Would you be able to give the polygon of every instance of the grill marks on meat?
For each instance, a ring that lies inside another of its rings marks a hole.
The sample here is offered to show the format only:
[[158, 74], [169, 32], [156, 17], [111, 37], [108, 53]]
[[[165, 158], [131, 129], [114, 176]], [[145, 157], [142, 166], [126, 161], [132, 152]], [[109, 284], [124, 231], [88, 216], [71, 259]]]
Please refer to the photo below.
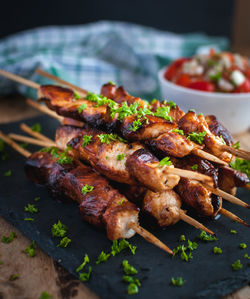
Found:
[[[112, 240], [131, 237], [136, 233], [128, 226], [131, 221], [138, 223], [138, 217], [139, 209], [134, 204], [129, 202], [116, 190], [110, 186], [107, 180], [99, 175], [90, 168], [78, 162], [74, 162], [70, 164], [59, 165], [49, 153], [36, 152], [27, 159], [25, 166], [25, 170], [29, 179], [36, 183], [46, 185], [50, 191], [53, 197], [59, 199], [63, 196], [71, 199], [79, 203], [80, 213], [83, 219], [97, 227], [106, 227], [108, 238]], [[94, 187], [93, 191], [83, 194], [81, 190], [87, 184]]]

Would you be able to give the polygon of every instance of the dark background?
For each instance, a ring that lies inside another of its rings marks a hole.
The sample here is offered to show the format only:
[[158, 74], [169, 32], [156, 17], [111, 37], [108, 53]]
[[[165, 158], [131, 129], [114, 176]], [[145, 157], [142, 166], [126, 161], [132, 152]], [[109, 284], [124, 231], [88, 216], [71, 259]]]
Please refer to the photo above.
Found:
[[28, 0], [18, 1], [14, 1], [2, 0], [0, 11], [0, 38], [20, 31], [40, 26], [53, 25], [83, 24], [100, 20], [115, 20], [132, 22], [178, 33], [182, 33], [202, 31], [210, 35], [224, 35], [231, 38], [234, 4], [234, 0], [194, 0], [190, 1], [180, 0], [163, 0], [159, 1], [155, 0], [107, 0], [103, 1], [93, 0], [89, 1], [79, 0], [54, 0], [32, 1]]

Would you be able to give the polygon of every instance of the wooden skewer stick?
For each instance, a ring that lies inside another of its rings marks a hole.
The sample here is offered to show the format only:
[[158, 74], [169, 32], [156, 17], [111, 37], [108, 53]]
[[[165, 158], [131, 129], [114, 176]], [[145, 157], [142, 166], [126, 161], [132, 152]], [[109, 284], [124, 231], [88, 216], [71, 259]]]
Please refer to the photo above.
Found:
[[215, 163], [223, 165], [228, 166], [228, 165], [229, 164], [224, 161], [209, 153], [199, 149], [193, 149], [192, 152], [194, 154], [197, 156], [202, 157], [200, 158], [206, 159], [210, 161], [215, 162]]
[[231, 203], [242, 206], [249, 209], [250, 207], [250, 205], [249, 205], [236, 197], [224, 191], [217, 188], [213, 188], [213, 187], [205, 183], [202, 185], [214, 194], [220, 196], [224, 199], [231, 202]]
[[213, 182], [212, 178], [206, 175], [196, 172], [188, 170], [181, 169], [179, 168], [175, 168], [167, 167], [164, 169], [164, 173], [174, 174], [179, 176], [182, 177], [195, 180], [208, 182], [209, 183], [213, 183]]
[[26, 99], [26, 103], [30, 106], [31, 106], [36, 109], [56, 119], [60, 122], [63, 120], [63, 117], [60, 116], [56, 114], [56, 113], [45, 106], [38, 103], [30, 99]]
[[30, 152], [26, 150], [21, 147], [7, 136], [1, 131], [0, 132], [0, 138], [5, 142], [10, 145], [10, 146], [22, 155], [26, 157], [27, 159], [31, 154]]
[[40, 85], [36, 83], [21, 77], [21, 76], [16, 75], [6, 71], [0, 69], [0, 75], [1, 75], [12, 80], [22, 84], [30, 87], [35, 89], [39, 89], [40, 87]]
[[53, 142], [49, 142], [42, 140], [40, 140], [36, 139], [21, 135], [12, 133], [10, 133], [9, 136], [10, 138], [15, 140], [32, 144], [40, 146], [50, 147], [55, 146], [57, 145]]
[[34, 131], [28, 126], [24, 123], [23, 122], [20, 126], [21, 130], [34, 137], [40, 140], [42, 140], [49, 143], [53, 143], [55, 142], [51, 139], [45, 136], [38, 132]]
[[240, 218], [234, 214], [227, 210], [223, 208], [221, 208], [219, 213], [230, 219], [232, 219], [232, 220], [242, 224], [248, 227], [250, 227], [250, 225], [248, 224]]
[[139, 225], [133, 222], [132, 222], [129, 224], [130, 228], [131, 228], [144, 238], [144, 239], [160, 248], [172, 255], [173, 255], [173, 251], [169, 248], [157, 238], [152, 234], [148, 231]]
[[68, 82], [47, 72], [44, 71], [39, 68], [37, 68], [36, 71], [38, 74], [44, 77], [46, 77], [54, 81], [63, 85], [71, 88], [76, 91], [83, 97], [85, 97], [88, 93], [88, 91], [75, 85]]
[[[146, 241], [150, 242], [161, 249], [172, 255], [173, 255], [173, 251], [166, 245], [157, 238], [155, 236], [145, 229], [138, 224], [131, 222], [129, 225], [130, 228], [143, 237]], [[25, 150], [17, 144], [7, 136], [1, 131], [0, 132], [0, 138], [7, 143], [14, 149], [27, 158], [31, 155], [31, 153]]]
[[231, 147], [227, 145], [222, 145], [221, 148], [222, 149], [225, 151], [226, 151], [238, 157], [248, 160], [250, 160], [250, 152], [242, 149], [238, 149]]
[[198, 229], [203, 230], [212, 235], [214, 235], [214, 232], [209, 229], [199, 222], [193, 218], [189, 216], [182, 210], [180, 210], [180, 216], [181, 220], [182, 220], [187, 223], [197, 228]]

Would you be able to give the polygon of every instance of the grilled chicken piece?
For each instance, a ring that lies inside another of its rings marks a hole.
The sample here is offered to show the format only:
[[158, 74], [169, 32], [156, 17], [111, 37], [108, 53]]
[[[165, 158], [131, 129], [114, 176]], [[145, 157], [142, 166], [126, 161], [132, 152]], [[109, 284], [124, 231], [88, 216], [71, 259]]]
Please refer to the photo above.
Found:
[[[138, 223], [138, 218], [139, 208], [129, 201], [115, 189], [111, 187], [106, 179], [95, 172], [90, 168], [82, 164], [77, 161], [70, 164], [59, 165], [56, 160], [51, 154], [43, 152], [36, 152], [29, 157], [25, 165], [25, 170], [29, 179], [38, 184], [46, 185], [54, 198], [60, 199], [69, 198], [79, 203], [80, 213], [83, 219], [97, 227], [105, 227], [107, 231], [107, 235], [110, 240], [115, 240], [121, 238], [131, 238], [136, 232], [128, 226], [130, 222]], [[82, 189], [86, 184], [95, 188], [93, 190], [84, 194]]]
[[[139, 149], [129, 156], [126, 163], [126, 166], [130, 174], [142, 185], [153, 191], [157, 192], [166, 190], [171, 189], [178, 184], [180, 177], [176, 175], [164, 173], [164, 167], [158, 167], [159, 160], [150, 152], [144, 149]], [[175, 166], [171, 165], [167, 167], [173, 168]]]
[[204, 117], [208, 125], [210, 130], [215, 136], [222, 137], [226, 144], [230, 146], [231, 145], [234, 143], [233, 138], [231, 134], [218, 120], [215, 115], [208, 115]]

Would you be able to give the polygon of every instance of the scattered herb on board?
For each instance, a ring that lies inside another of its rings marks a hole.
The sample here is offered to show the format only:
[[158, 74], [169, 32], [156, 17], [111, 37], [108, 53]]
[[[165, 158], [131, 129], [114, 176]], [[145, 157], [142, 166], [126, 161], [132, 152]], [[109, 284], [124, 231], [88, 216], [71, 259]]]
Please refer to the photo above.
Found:
[[4, 175], [6, 177], [7, 177], [11, 176], [12, 172], [13, 171], [9, 170], [5, 172]]
[[57, 246], [57, 247], [61, 247], [65, 248], [71, 243], [71, 239], [70, 239], [66, 236], [67, 237], [62, 238], [60, 242]]
[[129, 264], [127, 260], [123, 260], [123, 262], [122, 263], [124, 272], [128, 275], [131, 275], [138, 274], [138, 272], [133, 266]]
[[213, 249], [213, 253], [216, 254], [222, 254], [222, 249], [218, 247], [215, 246]]
[[9, 237], [3, 235], [1, 241], [3, 242], [1, 243], [6, 243], [7, 244], [12, 242], [16, 236], [16, 232], [11, 232]]
[[40, 133], [42, 128], [41, 129], [41, 124], [39, 123], [37, 123], [31, 126], [32, 131]]
[[58, 222], [54, 224], [53, 225], [51, 229], [52, 236], [55, 237], [63, 237], [65, 236], [67, 232], [67, 228], [66, 225], [62, 224], [62, 223], [59, 219]]
[[181, 242], [186, 240], [186, 239], [185, 235], [181, 235], [179, 238], [180, 243]]
[[239, 259], [237, 260], [232, 264], [232, 268], [234, 271], [238, 271], [238, 270], [242, 269], [243, 265], [242, 265], [240, 260]]
[[90, 278], [92, 272], [92, 268], [90, 265], [88, 268], [88, 272], [79, 273], [79, 277], [80, 281], [85, 282], [87, 282]]
[[139, 289], [136, 283], [131, 283], [128, 285], [127, 292], [129, 295], [137, 294], [139, 291]]
[[240, 243], [239, 247], [242, 249], [246, 249], [247, 247], [248, 246], [244, 243]]
[[216, 237], [206, 233], [205, 231], [201, 231], [200, 235], [196, 237], [199, 239], [205, 242], [210, 242], [218, 240]]
[[46, 291], [42, 292], [39, 298], [40, 299], [52, 299], [52, 295], [50, 294]]
[[76, 272], [80, 272], [84, 267], [86, 264], [90, 262], [90, 260], [88, 254], [85, 254], [83, 263], [76, 269]]
[[183, 285], [185, 282], [182, 277], [177, 277], [175, 280], [172, 276], [171, 281], [172, 285], [179, 287], [183, 286]]
[[197, 249], [198, 245], [196, 242], [191, 242], [193, 241], [188, 240], [186, 246], [183, 244], [184, 245], [180, 245], [173, 249], [174, 256], [178, 254], [179, 254], [181, 259], [184, 261], [188, 262], [189, 261], [193, 258], [192, 253], [193, 250]]
[[250, 259], [250, 256], [248, 254], [244, 254], [244, 258], [249, 259]]
[[237, 231], [232, 229], [230, 231], [231, 234], [237, 234]]
[[106, 253], [102, 251], [98, 257], [97, 262], [96, 260], [96, 264], [99, 264], [103, 262], [106, 262], [109, 258], [111, 254], [109, 253], [110, 254], [106, 254]]
[[29, 217], [27, 217], [23, 219], [25, 220], [23, 221], [34, 221], [34, 218]]
[[36, 249], [35, 244], [35, 243], [33, 240], [32, 242], [24, 251], [25, 253], [31, 257], [34, 257], [36, 253], [35, 252], [35, 247]]
[[128, 241], [124, 239], [120, 239], [118, 242], [118, 240], [114, 240], [111, 247], [111, 254], [114, 256], [118, 254], [123, 250], [127, 248], [129, 248], [131, 252], [133, 255], [135, 254], [136, 246], [131, 245]]
[[8, 279], [11, 281], [13, 281], [17, 279], [18, 277], [19, 279], [19, 274], [14, 274]]
[[29, 213], [33, 214], [38, 212], [38, 209], [32, 204], [28, 204], [28, 205], [24, 207], [24, 211]]
[[36, 197], [35, 196], [34, 201], [39, 201], [40, 199], [40, 197]]

